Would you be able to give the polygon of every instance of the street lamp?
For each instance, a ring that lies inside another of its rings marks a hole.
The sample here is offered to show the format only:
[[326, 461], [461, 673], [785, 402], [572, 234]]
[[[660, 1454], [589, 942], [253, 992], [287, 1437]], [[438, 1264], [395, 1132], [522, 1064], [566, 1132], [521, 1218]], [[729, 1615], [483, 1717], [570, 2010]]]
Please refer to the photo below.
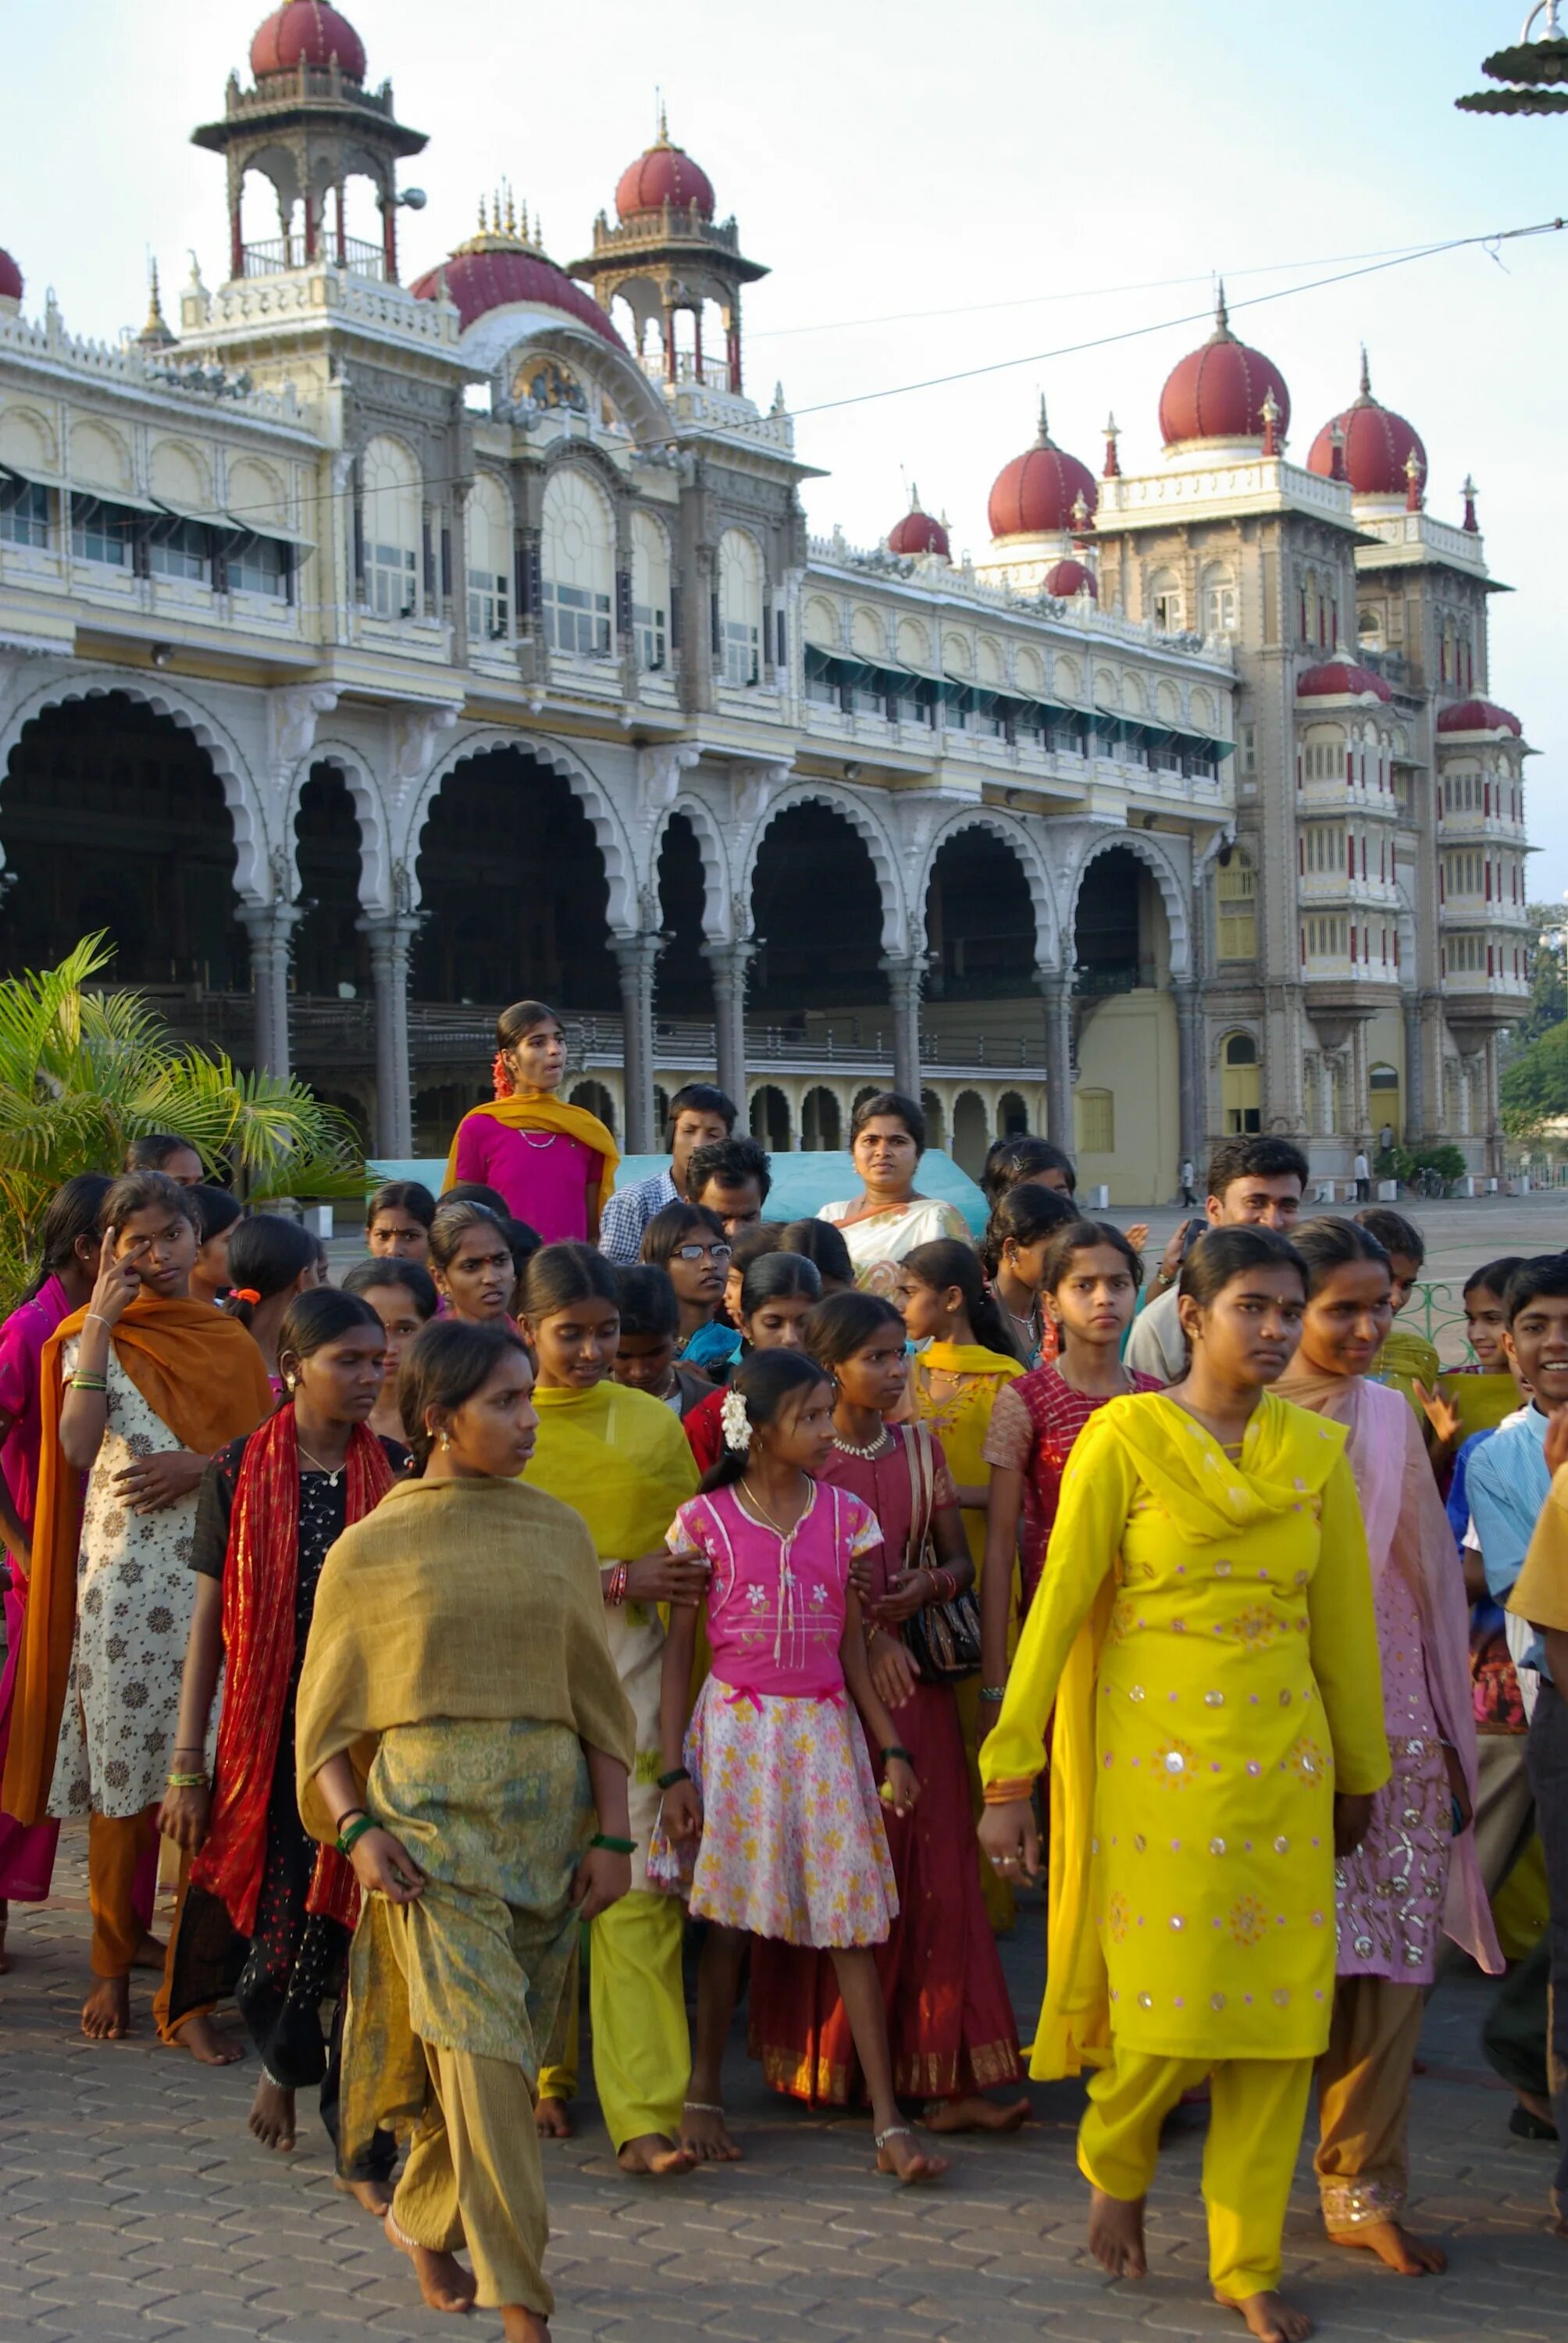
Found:
[[[1568, 84], [1568, 40], [1558, 31], [1559, 0], [1537, 0], [1526, 17], [1518, 43], [1483, 60], [1483, 70], [1493, 79], [1514, 86], [1473, 93], [1455, 99], [1456, 108], [1480, 114], [1549, 114], [1568, 112], [1568, 87], [1551, 86]], [[1545, 17], [1542, 38], [1530, 37], [1537, 19]]]

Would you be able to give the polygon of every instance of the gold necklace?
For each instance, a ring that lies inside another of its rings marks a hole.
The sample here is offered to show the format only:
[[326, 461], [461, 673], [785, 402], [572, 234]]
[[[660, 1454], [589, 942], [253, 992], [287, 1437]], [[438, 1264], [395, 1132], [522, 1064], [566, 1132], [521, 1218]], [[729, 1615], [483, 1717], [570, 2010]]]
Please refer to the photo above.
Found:
[[748, 1478], [743, 1476], [739, 1484], [740, 1491], [749, 1496], [752, 1505], [764, 1522], [782, 1542], [788, 1542], [799, 1526], [799, 1519], [789, 1530], [784, 1529], [776, 1520], [751, 1487]]
[[338, 1479], [347, 1467], [347, 1459], [335, 1470], [327, 1467], [298, 1441], [297, 1432], [297, 1443], [299, 1454], [318, 1472], [325, 1475], [330, 1487], [336, 1488]]

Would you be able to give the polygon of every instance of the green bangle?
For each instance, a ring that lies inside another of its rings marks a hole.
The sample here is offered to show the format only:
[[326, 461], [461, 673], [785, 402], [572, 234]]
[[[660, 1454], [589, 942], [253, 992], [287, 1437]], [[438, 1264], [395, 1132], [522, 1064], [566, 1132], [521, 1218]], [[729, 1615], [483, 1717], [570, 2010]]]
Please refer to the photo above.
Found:
[[337, 1852], [346, 1858], [351, 1855], [353, 1848], [365, 1835], [378, 1826], [369, 1814], [362, 1812], [358, 1818], [339, 1835], [336, 1842]]
[[598, 1832], [589, 1840], [589, 1846], [628, 1856], [635, 1852], [637, 1842], [633, 1839], [616, 1836]]
[[658, 1777], [657, 1785], [662, 1793], [668, 1791], [678, 1784], [691, 1779], [690, 1771], [682, 1765]]
[[912, 1766], [914, 1762], [910, 1753], [904, 1748], [897, 1745], [891, 1745], [883, 1748], [880, 1753], [884, 1763], [898, 1759]]
[[980, 1685], [979, 1692], [979, 1698], [982, 1703], [992, 1704], [1000, 1704], [1005, 1696], [1006, 1685], [1004, 1684]]

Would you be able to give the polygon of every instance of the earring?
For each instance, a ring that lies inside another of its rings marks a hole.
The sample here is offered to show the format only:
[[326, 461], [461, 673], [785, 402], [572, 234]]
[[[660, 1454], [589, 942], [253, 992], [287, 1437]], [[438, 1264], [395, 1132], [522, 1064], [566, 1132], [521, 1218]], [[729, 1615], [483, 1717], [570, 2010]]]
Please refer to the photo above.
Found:
[[288, 1372], [284, 1378], [286, 1387], [290, 1395], [294, 1393], [297, 1379], [296, 1374]]
[[451, 1446], [451, 1437], [448, 1431], [443, 1430], [439, 1436], [440, 1448], [444, 1451], [449, 1451]]

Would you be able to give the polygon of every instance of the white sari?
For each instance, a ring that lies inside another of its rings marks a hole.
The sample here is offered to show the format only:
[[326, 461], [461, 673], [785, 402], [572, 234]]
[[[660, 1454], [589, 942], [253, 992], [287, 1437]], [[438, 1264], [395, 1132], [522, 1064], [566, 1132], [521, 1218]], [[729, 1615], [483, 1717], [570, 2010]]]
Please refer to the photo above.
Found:
[[973, 1247], [973, 1240], [965, 1220], [955, 1206], [938, 1199], [924, 1197], [848, 1222], [845, 1216], [853, 1211], [856, 1200], [840, 1200], [822, 1206], [817, 1216], [839, 1227], [849, 1252], [858, 1286], [886, 1297], [891, 1296], [899, 1263], [918, 1246], [940, 1239], [953, 1239]]

